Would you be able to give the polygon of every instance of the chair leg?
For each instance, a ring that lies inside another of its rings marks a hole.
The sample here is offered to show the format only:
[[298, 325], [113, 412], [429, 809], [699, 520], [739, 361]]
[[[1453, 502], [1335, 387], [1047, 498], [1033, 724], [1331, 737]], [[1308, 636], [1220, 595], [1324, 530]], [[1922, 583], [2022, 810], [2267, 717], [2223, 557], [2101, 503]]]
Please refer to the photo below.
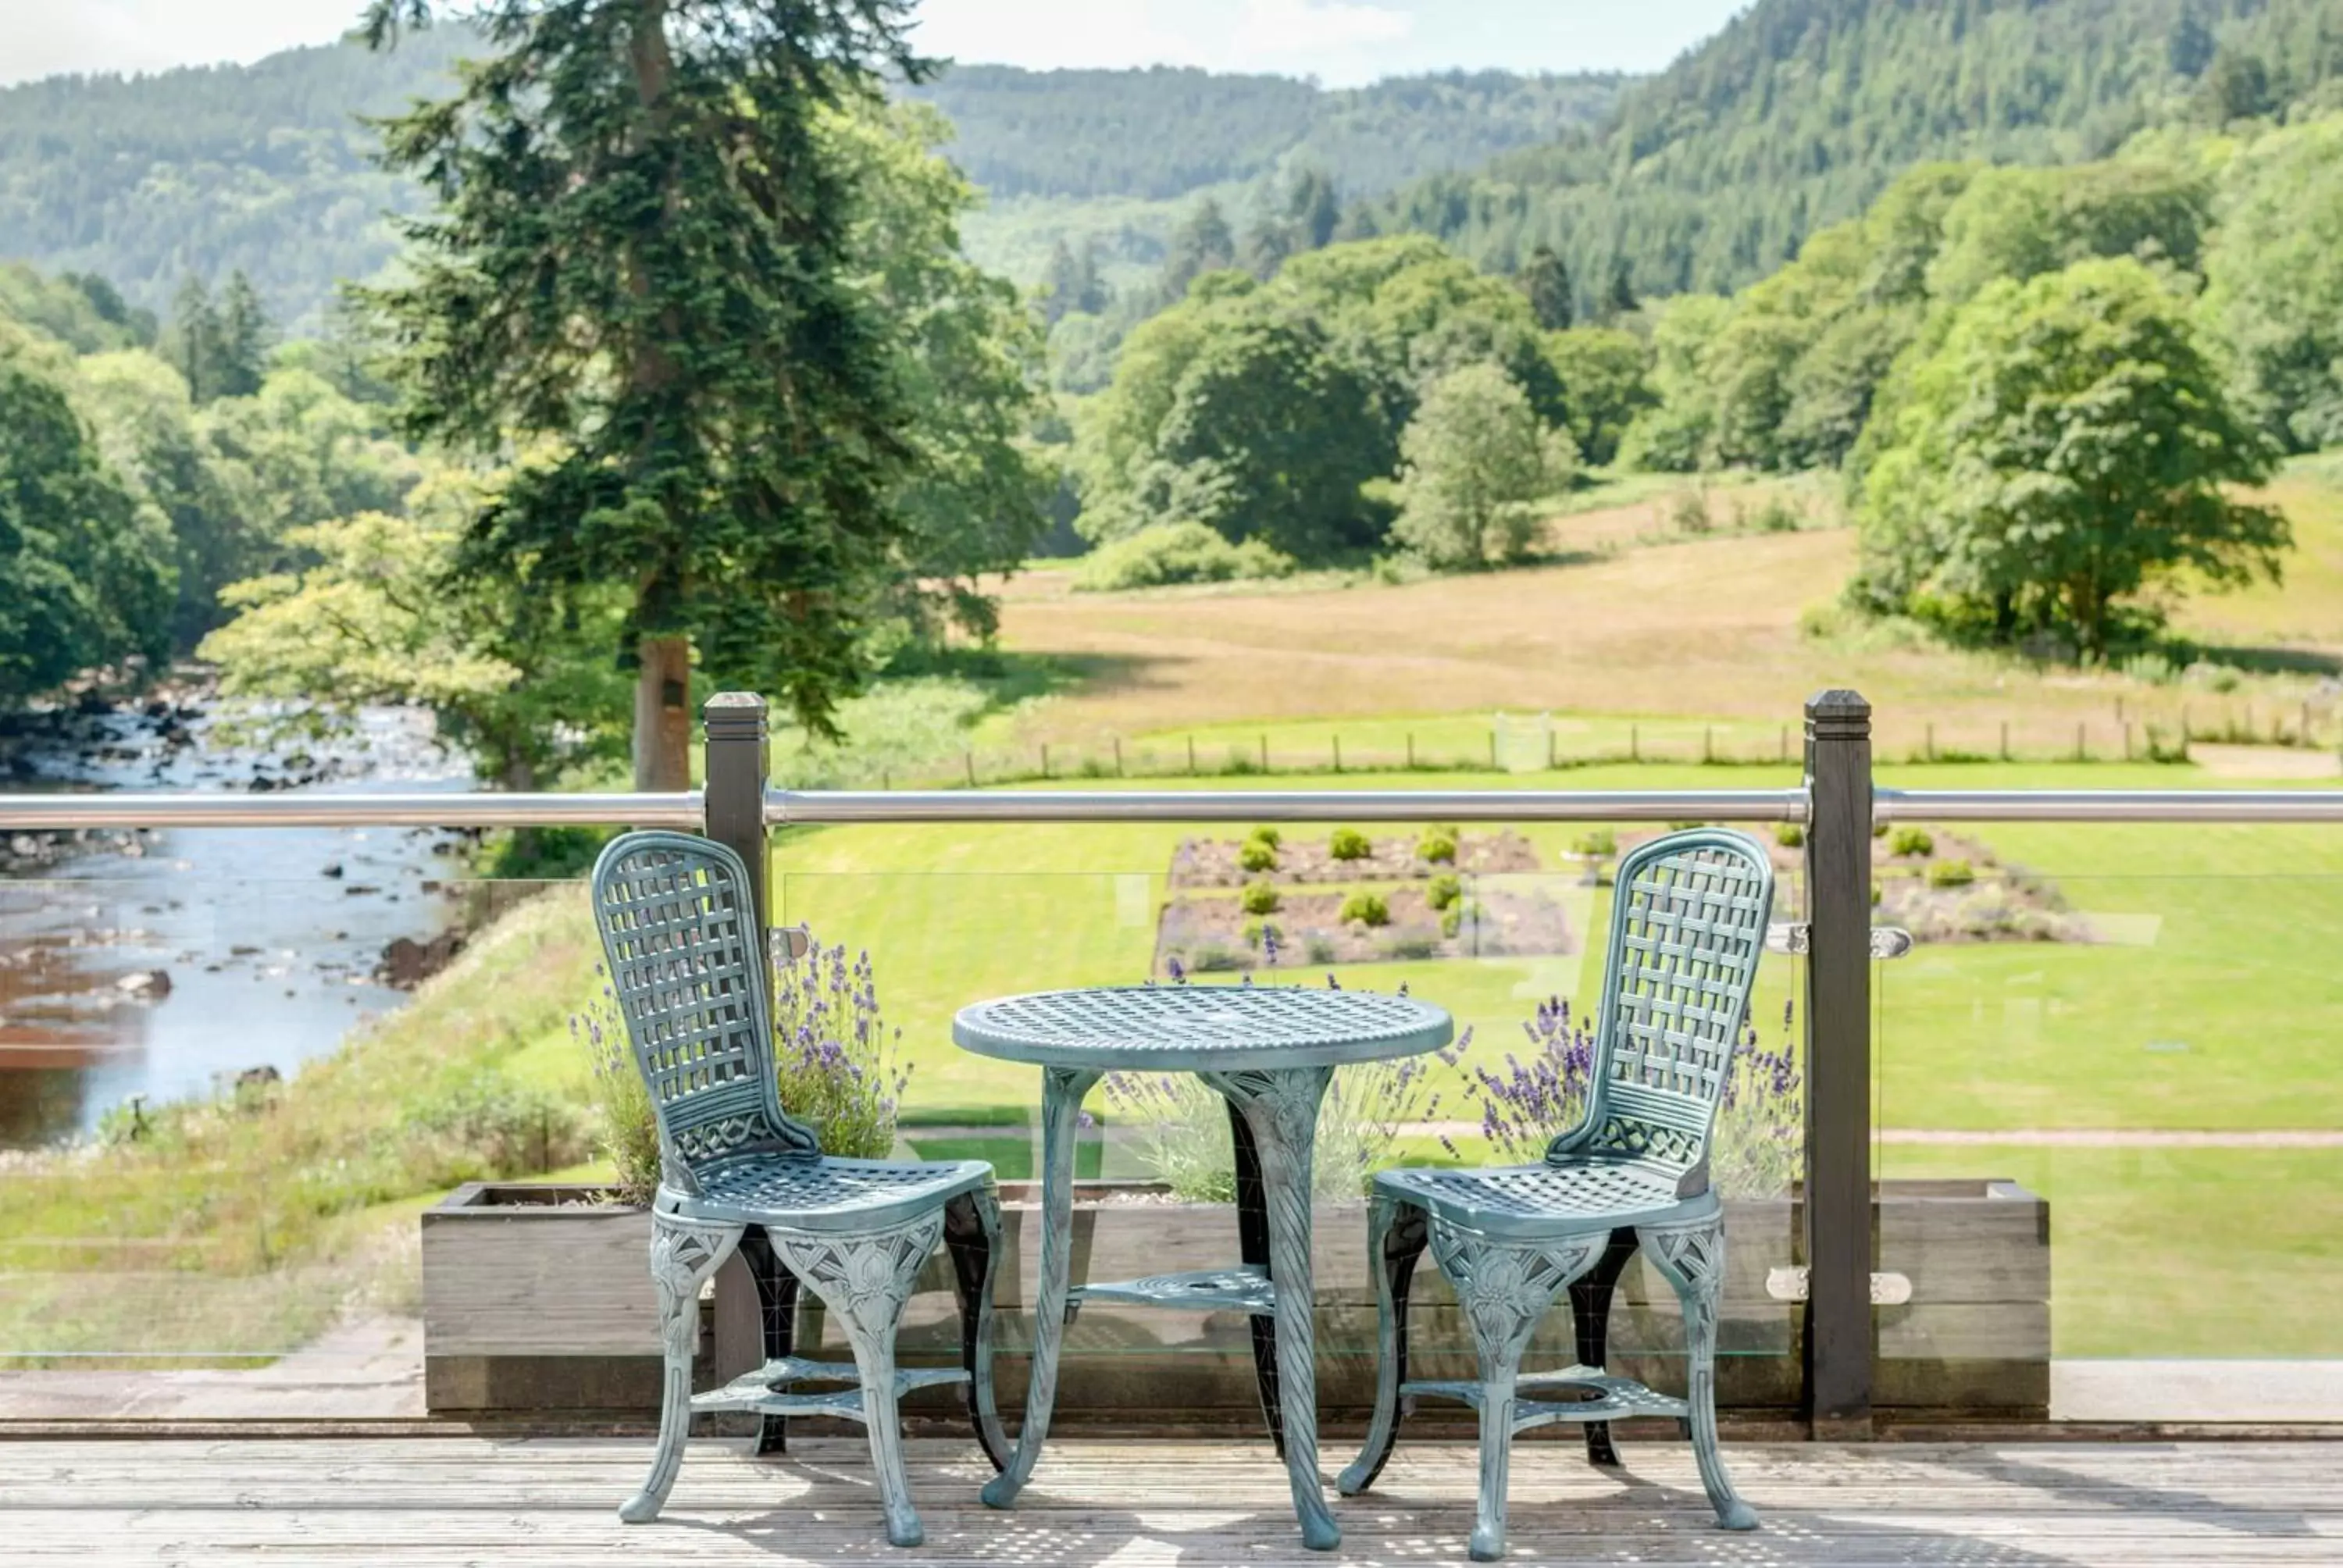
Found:
[[1427, 1242], [1423, 1210], [1378, 1192], [1370, 1207], [1368, 1250], [1378, 1304], [1377, 1382], [1374, 1410], [1368, 1438], [1358, 1458], [1338, 1477], [1338, 1490], [1345, 1496], [1361, 1494], [1371, 1487], [1393, 1453], [1402, 1414], [1400, 1389], [1407, 1378], [1409, 1297], [1414, 1269]]
[[651, 1473], [641, 1489], [619, 1509], [621, 1520], [633, 1524], [657, 1518], [676, 1480], [689, 1433], [692, 1366], [699, 1333], [699, 1289], [739, 1244], [744, 1227], [655, 1214], [649, 1265], [659, 1297], [664, 1352], [661, 1422]]
[[1709, 1499], [1724, 1529], [1742, 1531], [1756, 1528], [1756, 1513], [1735, 1493], [1718, 1451], [1715, 1401], [1715, 1341], [1725, 1263], [1724, 1221], [1720, 1212], [1689, 1224], [1640, 1227], [1641, 1241], [1652, 1261], [1674, 1288], [1682, 1305], [1688, 1354], [1687, 1402], [1696, 1462]]
[[842, 1235], [769, 1231], [780, 1261], [821, 1298], [847, 1332], [860, 1374], [862, 1408], [890, 1543], [900, 1548], [922, 1543], [924, 1532], [911, 1501], [902, 1452], [894, 1342], [900, 1318], [923, 1265], [943, 1237], [944, 1216], [940, 1208], [893, 1230]]
[[967, 1397], [970, 1418], [981, 1446], [996, 1473], [1005, 1469], [1013, 1451], [998, 1415], [992, 1369], [994, 1295], [1000, 1249], [1000, 1214], [997, 1196], [989, 1189], [952, 1199], [945, 1210], [945, 1232], [954, 1268], [961, 1320], [963, 1365], [970, 1374]]
[[[789, 1357], [794, 1352], [799, 1283], [795, 1276], [780, 1265], [760, 1227], [750, 1227], [739, 1243], [739, 1254], [747, 1263], [759, 1299], [762, 1352], [768, 1362]], [[759, 1427], [751, 1452], [759, 1457], [787, 1452], [787, 1418], [777, 1413], [759, 1416]]]
[[1470, 1556], [1489, 1563], [1503, 1556], [1511, 1442], [1514, 1429], [1519, 1362], [1532, 1334], [1558, 1293], [1595, 1264], [1609, 1244], [1607, 1232], [1546, 1241], [1498, 1241], [1433, 1216], [1430, 1228], [1431, 1246], [1440, 1268], [1453, 1284], [1474, 1340], [1482, 1376], [1479, 1398], [1480, 1487], [1475, 1526], [1470, 1540]]
[[[1570, 1286], [1578, 1361], [1583, 1365], [1601, 1372], [1606, 1368], [1608, 1316], [1615, 1284], [1637, 1248], [1632, 1228], [1614, 1231], [1607, 1249], [1588, 1275]], [[1616, 1467], [1622, 1462], [1613, 1443], [1609, 1422], [1584, 1422], [1588, 1462], [1598, 1466]]]

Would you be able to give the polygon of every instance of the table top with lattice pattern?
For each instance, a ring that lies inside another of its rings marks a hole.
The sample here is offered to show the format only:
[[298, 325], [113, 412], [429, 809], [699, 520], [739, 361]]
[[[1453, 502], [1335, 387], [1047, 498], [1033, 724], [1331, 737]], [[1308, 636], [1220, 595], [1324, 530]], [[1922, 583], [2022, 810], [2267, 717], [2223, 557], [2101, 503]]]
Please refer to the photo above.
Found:
[[1051, 1067], [1150, 1071], [1236, 1071], [1252, 1069], [1341, 1065], [1414, 1055], [1439, 1049], [1453, 1040], [1453, 1023], [1443, 1009], [1404, 996], [1297, 986], [1189, 985], [1090, 988], [1027, 994], [976, 1003], [959, 1011], [952, 1025], [955, 1043], [977, 1054]]

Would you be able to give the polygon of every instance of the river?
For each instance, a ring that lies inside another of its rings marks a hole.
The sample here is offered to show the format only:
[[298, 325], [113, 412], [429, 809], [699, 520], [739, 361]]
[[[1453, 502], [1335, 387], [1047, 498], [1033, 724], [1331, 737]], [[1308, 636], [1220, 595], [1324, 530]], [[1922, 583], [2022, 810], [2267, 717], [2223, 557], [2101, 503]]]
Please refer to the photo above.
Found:
[[[224, 1078], [271, 1070], [285, 1075], [337, 1044], [358, 1020], [400, 1004], [406, 996], [376, 978], [385, 948], [398, 937], [426, 941], [450, 924], [458, 838], [439, 830], [284, 828], [96, 831], [77, 836], [0, 835], [0, 1149], [34, 1147], [94, 1131], [109, 1109], [212, 1092]], [[404, 709], [368, 710], [356, 742], [262, 752], [227, 742], [198, 693], [106, 710], [9, 716], [0, 732], [0, 789], [457, 790], [468, 787], [469, 769], [432, 744], [427, 718]]]

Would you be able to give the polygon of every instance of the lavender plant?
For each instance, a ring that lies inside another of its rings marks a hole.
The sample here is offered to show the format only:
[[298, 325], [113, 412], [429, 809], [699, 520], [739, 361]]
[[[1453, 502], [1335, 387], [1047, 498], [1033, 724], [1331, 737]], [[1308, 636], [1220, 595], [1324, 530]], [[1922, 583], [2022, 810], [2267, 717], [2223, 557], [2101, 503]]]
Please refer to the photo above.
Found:
[[[1501, 1157], [1524, 1162], [1538, 1160], [1554, 1139], [1578, 1127], [1585, 1113], [1595, 1059], [1595, 1036], [1574, 1017], [1569, 1001], [1553, 998], [1522, 1026], [1529, 1050], [1505, 1053], [1503, 1071], [1474, 1062], [1467, 1075], [1465, 1095], [1480, 1103], [1482, 1132]], [[1768, 1196], [1786, 1191], [1799, 1168], [1803, 1086], [1791, 1038], [1795, 1005], [1785, 1003], [1782, 1018], [1783, 1040], [1778, 1049], [1767, 1050], [1754, 1025], [1739, 1033], [1722, 1089], [1709, 1150], [1712, 1185], [1725, 1196]], [[1443, 1135], [1443, 1143], [1455, 1155], [1455, 1145]]]
[[[909, 1065], [897, 1065], [901, 1030], [886, 1026], [869, 952], [849, 959], [843, 945], [825, 948], [803, 932], [801, 947], [777, 932], [773, 949], [773, 1039], [778, 1097], [785, 1112], [814, 1130], [825, 1152], [848, 1157], [883, 1158], [892, 1148], [902, 1095], [911, 1076]], [[655, 1113], [612, 990], [606, 982], [587, 1007], [570, 1020], [572, 1033], [589, 1056], [591, 1092], [599, 1118], [598, 1149], [618, 1172], [612, 1189], [622, 1202], [649, 1203], [661, 1174]]]

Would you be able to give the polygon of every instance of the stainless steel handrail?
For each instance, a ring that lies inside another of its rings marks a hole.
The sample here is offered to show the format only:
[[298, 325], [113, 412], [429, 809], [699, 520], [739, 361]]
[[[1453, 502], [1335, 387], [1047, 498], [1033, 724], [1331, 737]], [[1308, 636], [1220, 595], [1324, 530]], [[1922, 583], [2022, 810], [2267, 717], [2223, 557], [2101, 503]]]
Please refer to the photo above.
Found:
[[[1806, 791], [1792, 790], [1109, 790], [767, 791], [763, 811], [768, 824], [1403, 821], [1722, 821], [1803, 823], [1809, 819]], [[266, 794], [127, 792], [0, 794], [0, 831], [125, 828], [654, 826], [697, 829], [705, 819], [700, 792], [570, 794], [540, 793], [293, 791]], [[1958, 790], [1881, 789], [1875, 790], [1875, 817], [1890, 821], [2343, 823], [2343, 789], [2247, 790]]]
[[1613, 791], [1525, 790], [1121, 790], [768, 791], [764, 807], [767, 824], [923, 822], [1080, 822], [1595, 821], [1805, 821], [1807, 796], [1803, 789], [1765, 790]]
[[2237, 823], [2343, 822], [2343, 789], [2248, 790], [1995, 790], [1902, 789], [1881, 788], [1874, 790], [1874, 820], [1895, 822], [2207, 822]]
[[0, 830], [219, 827], [509, 827], [616, 825], [697, 829], [703, 820], [703, 801], [699, 792], [571, 794], [547, 793], [291, 791], [262, 794], [128, 791], [77, 794], [0, 794]]

